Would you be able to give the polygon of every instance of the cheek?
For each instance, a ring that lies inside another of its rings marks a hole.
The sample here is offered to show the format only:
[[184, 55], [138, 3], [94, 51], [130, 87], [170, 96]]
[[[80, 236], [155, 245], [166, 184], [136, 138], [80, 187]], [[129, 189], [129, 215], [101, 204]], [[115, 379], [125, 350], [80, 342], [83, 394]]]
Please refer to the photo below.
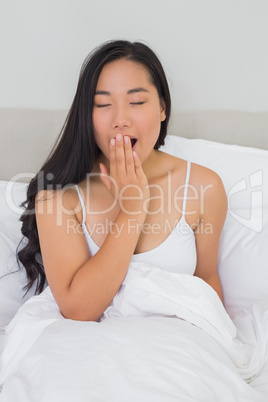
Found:
[[96, 133], [98, 134], [101, 130], [101, 120], [98, 115], [98, 113], [93, 111], [92, 116], [93, 127], [95, 135], [96, 135]]
[[100, 144], [98, 143], [103, 143], [105, 139], [105, 133], [107, 132], [106, 127], [105, 119], [102, 117], [101, 119], [97, 111], [95, 114], [93, 111], [92, 117], [93, 127], [95, 139], [98, 145]]
[[143, 119], [140, 120], [140, 126], [146, 134], [144, 138], [149, 140], [153, 138], [158, 138], [161, 126], [160, 114], [161, 113], [156, 110], [158, 109], [152, 109], [154, 110], [147, 111], [147, 112]]
[[105, 156], [107, 156], [107, 151], [105, 148], [105, 141], [104, 137], [103, 132], [104, 131], [100, 120], [95, 118], [94, 114], [93, 113], [92, 118], [93, 128], [94, 136], [96, 144]]

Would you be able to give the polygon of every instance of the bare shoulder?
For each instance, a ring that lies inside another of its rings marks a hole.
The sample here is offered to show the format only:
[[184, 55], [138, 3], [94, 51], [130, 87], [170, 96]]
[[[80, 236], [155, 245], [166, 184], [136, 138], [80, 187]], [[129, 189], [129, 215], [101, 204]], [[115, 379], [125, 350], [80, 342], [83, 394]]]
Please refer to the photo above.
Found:
[[[216, 172], [206, 167], [192, 162], [191, 165], [190, 180], [190, 184], [197, 187], [201, 185], [211, 185], [216, 188], [225, 190], [220, 176]], [[165, 165], [169, 167], [169, 170], [184, 175], [186, 170], [187, 160], [182, 159], [172, 155], [162, 152], [161, 151], [162, 156], [162, 160]]]
[[184, 175], [186, 170], [186, 166], [187, 162], [183, 159], [180, 158], [161, 151], [161, 152], [158, 153], [159, 157], [158, 162], [159, 160], [158, 166], [159, 170], [163, 172], [164, 172], [165, 175], [167, 171], [171, 172], [174, 174], [174, 178], [177, 178]]
[[197, 184], [199, 183], [203, 185], [210, 185], [216, 188], [220, 189], [220, 188], [224, 189], [223, 183], [221, 177], [214, 171], [204, 166], [195, 163], [191, 163], [191, 180], [193, 184]]
[[[197, 211], [197, 220], [199, 221], [210, 215], [220, 216], [225, 217], [227, 210], [227, 199], [224, 185], [220, 176], [214, 171], [204, 166], [192, 162], [191, 166], [188, 191], [187, 204], [189, 211]], [[185, 177], [187, 165], [187, 161], [183, 159], [169, 155], [166, 156], [168, 163], [175, 175], [173, 175], [175, 181], [174, 183], [178, 185], [185, 182]]]
[[190, 180], [190, 184], [197, 190], [200, 198], [200, 201], [204, 207], [201, 212], [201, 216], [207, 214], [219, 214], [225, 217], [227, 210], [227, 198], [225, 190], [224, 185], [220, 176], [214, 171], [206, 167], [193, 163], [192, 163]]
[[53, 190], [43, 190], [39, 191], [36, 195], [35, 202], [36, 212], [37, 214], [41, 212], [42, 214], [47, 213], [51, 215], [55, 212], [59, 212], [60, 211], [69, 215], [71, 214], [75, 215], [79, 218], [81, 211], [81, 205], [78, 194], [74, 186], [68, 186], [61, 189]]

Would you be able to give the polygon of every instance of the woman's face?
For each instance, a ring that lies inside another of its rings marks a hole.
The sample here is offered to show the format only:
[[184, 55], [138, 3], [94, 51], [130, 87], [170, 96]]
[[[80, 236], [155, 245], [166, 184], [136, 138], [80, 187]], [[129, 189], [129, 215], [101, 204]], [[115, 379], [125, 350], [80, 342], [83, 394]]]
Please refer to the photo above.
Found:
[[152, 151], [160, 133], [161, 121], [165, 121], [165, 103], [160, 101], [156, 87], [152, 84], [149, 73], [143, 65], [126, 59], [121, 59], [109, 63], [104, 66], [99, 77], [96, 88], [92, 118], [93, 122], [95, 139], [98, 146], [101, 150], [105, 157], [109, 159], [110, 140], [118, 134], [127, 135], [132, 139], [133, 147], [139, 156], [141, 163], [145, 161]]

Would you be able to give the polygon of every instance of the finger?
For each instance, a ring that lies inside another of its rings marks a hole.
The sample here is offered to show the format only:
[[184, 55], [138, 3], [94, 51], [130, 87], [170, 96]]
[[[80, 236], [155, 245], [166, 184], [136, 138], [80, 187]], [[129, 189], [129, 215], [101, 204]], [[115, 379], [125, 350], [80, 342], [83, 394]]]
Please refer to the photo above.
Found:
[[120, 175], [118, 174], [125, 176], [126, 172], [125, 161], [125, 154], [123, 142], [123, 137], [121, 134], [117, 134], [116, 137], [115, 154], [117, 171], [117, 175]]
[[133, 153], [133, 157], [135, 169], [136, 174], [138, 178], [140, 178], [144, 176], [144, 173], [142, 167], [141, 162], [138, 155], [135, 151], [131, 152]]
[[115, 139], [113, 137], [110, 142], [110, 175], [113, 177], [115, 177], [116, 173], [117, 173], [116, 162], [115, 143]]
[[130, 139], [128, 136], [124, 136], [124, 140], [125, 156], [125, 160], [126, 170], [127, 174], [134, 174], [135, 172], [134, 162], [133, 157], [133, 153]]

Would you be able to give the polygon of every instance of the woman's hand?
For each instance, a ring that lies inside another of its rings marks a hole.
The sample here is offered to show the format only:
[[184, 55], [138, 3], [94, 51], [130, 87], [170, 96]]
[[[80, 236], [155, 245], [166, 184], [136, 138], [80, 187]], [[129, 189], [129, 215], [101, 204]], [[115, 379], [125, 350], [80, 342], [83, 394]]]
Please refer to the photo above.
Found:
[[107, 168], [100, 162], [101, 177], [100, 178], [106, 187], [116, 200], [120, 208], [124, 213], [132, 215], [137, 215], [144, 212], [147, 213], [147, 209], [149, 194], [149, 188], [147, 179], [142, 168], [141, 162], [136, 152], [132, 150], [131, 142], [129, 137], [117, 134], [115, 139], [111, 139], [110, 144], [110, 177], [108, 174]]

